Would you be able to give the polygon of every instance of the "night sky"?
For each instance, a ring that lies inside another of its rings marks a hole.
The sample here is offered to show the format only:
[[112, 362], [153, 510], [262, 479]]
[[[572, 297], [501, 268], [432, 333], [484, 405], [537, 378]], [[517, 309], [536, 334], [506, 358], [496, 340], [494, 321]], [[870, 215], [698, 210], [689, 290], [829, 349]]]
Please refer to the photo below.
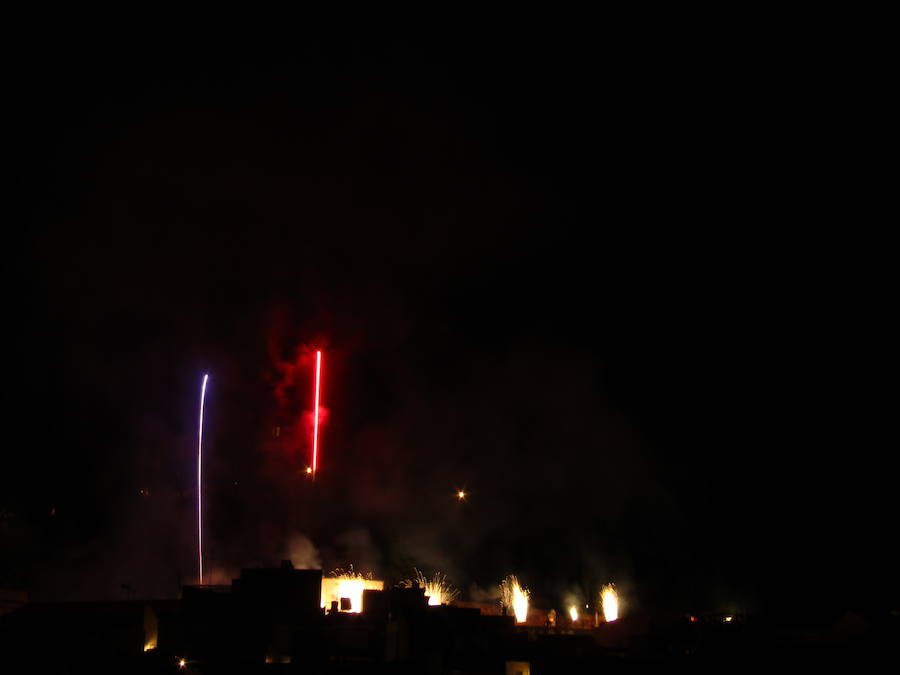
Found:
[[[614, 580], [634, 610], [777, 612], [801, 607], [827, 610], [897, 601], [896, 475], [888, 460], [897, 449], [894, 267], [896, 243], [862, 235], [866, 223], [887, 221], [870, 206], [880, 184], [845, 175], [860, 166], [833, 99], [819, 98], [819, 85], [840, 74], [824, 51], [791, 48], [791, 32], [764, 41], [725, 22], [716, 33], [675, 30], [664, 17], [474, 14], [420, 16], [374, 12], [287, 15], [17, 16], [5, 49], [7, 115], [5, 443], [0, 481], [0, 588], [27, 589], [35, 599], [177, 597], [181, 585], [195, 581], [196, 423], [201, 374], [209, 372], [205, 562], [214, 581], [225, 582], [245, 566], [318, 561], [327, 569], [351, 564], [396, 581], [417, 568], [443, 570], [466, 595], [478, 597], [514, 571], [546, 607]], [[306, 477], [313, 349], [325, 349], [321, 471], [314, 485]]]

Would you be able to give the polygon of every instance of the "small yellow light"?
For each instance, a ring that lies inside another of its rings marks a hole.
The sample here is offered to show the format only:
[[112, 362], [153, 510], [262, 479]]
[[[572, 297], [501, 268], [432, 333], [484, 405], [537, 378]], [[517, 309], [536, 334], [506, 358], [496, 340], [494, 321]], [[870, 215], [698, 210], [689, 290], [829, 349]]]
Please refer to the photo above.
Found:
[[306, 467], [305, 471], [307, 474], [311, 474], [312, 472], [312, 468], [308, 466], [309, 467]]
[[460, 490], [457, 492], [457, 496], [459, 500], [462, 500], [466, 498], [466, 493], [464, 490]]
[[732, 622], [733, 620], [733, 616], [732, 616], [728, 615], [730, 616], [725, 616], [724, 619], [725, 622]]
[[179, 660], [178, 664], [180, 668], [184, 668], [186, 665], [186, 660], [183, 658]]

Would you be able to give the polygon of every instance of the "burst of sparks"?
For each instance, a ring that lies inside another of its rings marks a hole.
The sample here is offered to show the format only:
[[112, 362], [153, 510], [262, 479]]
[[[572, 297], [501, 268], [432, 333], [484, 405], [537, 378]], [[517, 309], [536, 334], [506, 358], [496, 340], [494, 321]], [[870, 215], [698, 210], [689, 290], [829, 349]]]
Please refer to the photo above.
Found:
[[198, 466], [197, 471], [198, 493], [198, 550], [199, 584], [203, 585], [203, 565], [202, 542], [202, 456], [203, 424], [205, 400], [205, 396], [209, 374], [204, 374], [201, 391], [200, 406], [198, 441]]
[[312, 469], [311, 473], [315, 474], [317, 467], [318, 441], [319, 413], [320, 391], [321, 361], [321, 351], [317, 349], [316, 354], [315, 394], [313, 446]]
[[423, 588], [428, 599], [428, 605], [433, 606], [451, 603], [458, 595], [459, 591], [448, 583], [445, 575], [439, 572], [435, 572], [430, 580], [425, 577], [419, 570], [415, 569], [415, 578], [400, 583], [400, 586], [410, 588], [416, 586]]
[[614, 586], [611, 582], [603, 586], [600, 593], [601, 604], [605, 621], [610, 622], [615, 621], [618, 617], [618, 596]]
[[529, 591], [521, 586], [515, 575], [509, 575], [501, 581], [500, 585], [501, 591], [501, 601], [507, 612], [511, 612], [515, 615], [517, 623], [523, 623], [527, 620], [528, 603], [530, 595]]

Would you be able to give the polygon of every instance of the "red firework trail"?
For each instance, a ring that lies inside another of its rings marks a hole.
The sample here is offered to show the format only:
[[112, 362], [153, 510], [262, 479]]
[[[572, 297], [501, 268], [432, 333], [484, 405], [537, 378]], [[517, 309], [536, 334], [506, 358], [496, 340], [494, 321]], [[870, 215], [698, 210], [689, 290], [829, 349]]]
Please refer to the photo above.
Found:
[[316, 354], [315, 396], [313, 442], [312, 472], [314, 476], [317, 469], [318, 439], [319, 413], [320, 389], [321, 361], [321, 351], [317, 349]]

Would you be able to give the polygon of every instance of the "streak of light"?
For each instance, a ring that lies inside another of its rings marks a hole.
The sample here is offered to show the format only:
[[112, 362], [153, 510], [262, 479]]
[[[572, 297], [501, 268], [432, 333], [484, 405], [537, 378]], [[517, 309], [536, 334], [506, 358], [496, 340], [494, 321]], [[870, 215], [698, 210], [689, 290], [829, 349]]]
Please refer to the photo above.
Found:
[[202, 541], [202, 456], [203, 426], [205, 399], [208, 378], [208, 374], [204, 374], [201, 391], [200, 408], [198, 440], [198, 467], [197, 471], [198, 493], [198, 551], [199, 573], [199, 584], [203, 585], [203, 564]]
[[311, 472], [314, 475], [317, 470], [318, 440], [319, 414], [320, 392], [321, 360], [321, 351], [317, 349], [316, 354], [315, 396], [314, 419], [313, 450], [313, 454]]

